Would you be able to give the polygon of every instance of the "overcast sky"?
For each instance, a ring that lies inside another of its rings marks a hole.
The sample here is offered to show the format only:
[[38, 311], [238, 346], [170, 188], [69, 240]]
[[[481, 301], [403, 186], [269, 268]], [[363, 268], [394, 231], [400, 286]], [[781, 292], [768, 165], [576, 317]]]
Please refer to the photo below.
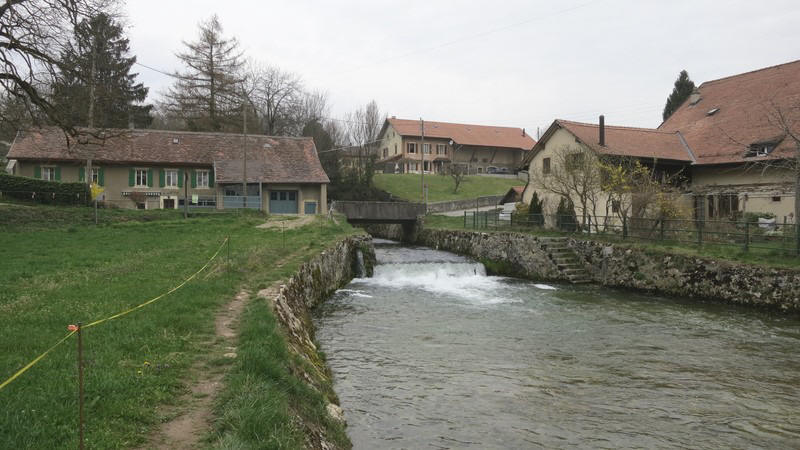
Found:
[[[546, 127], [555, 118], [594, 122], [604, 112], [608, 124], [654, 127], [660, 124], [663, 105], [680, 70], [685, 68], [696, 83], [800, 59], [800, 5], [797, 0], [680, 0], [576, 0], [550, 1], [528, 0], [464, 1], [442, 0], [369, 1], [253, 0], [128, 0], [127, 9], [131, 49], [142, 63], [171, 72], [183, 69], [174, 53], [182, 49], [181, 40], [196, 40], [198, 23], [217, 13], [227, 34], [238, 38], [248, 56], [299, 73], [307, 87], [327, 91], [335, 118], [374, 99], [387, 114], [403, 118], [523, 127], [535, 134], [536, 127]], [[154, 99], [171, 84], [170, 78], [137, 66]]]

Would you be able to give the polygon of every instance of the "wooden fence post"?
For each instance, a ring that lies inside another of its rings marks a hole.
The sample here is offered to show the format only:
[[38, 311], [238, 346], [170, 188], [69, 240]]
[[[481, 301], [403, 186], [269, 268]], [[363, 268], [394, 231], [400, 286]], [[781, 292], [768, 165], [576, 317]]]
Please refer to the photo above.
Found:
[[749, 232], [749, 221], [745, 220], [745, 225], [744, 244], [744, 248], [745, 252], [749, 251], [749, 243], [750, 239]]

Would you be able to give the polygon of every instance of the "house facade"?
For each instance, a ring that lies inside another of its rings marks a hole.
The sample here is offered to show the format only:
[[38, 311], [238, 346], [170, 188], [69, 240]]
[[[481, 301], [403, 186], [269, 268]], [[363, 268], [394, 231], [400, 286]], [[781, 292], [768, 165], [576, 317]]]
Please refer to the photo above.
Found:
[[[642, 161], [654, 161], [658, 168], [673, 173], [679, 168], [686, 180], [684, 202], [697, 219], [712, 220], [736, 219], [746, 213], [765, 213], [774, 215], [778, 222], [797, 223], [794, 216], [795, 184], [794, 159], [800, 155], [800, 149], [785, 124], [800, 125], [800, 60], [701, 84], [689, 98], [657, 129], [611, 126], [556, 120], [547, 130], [522, 165], [528, 170], [530, 179], [522, 198], [529, 204], [534, 191], [543, 197], [554, 196], [541, 189], [537, 182], [547, 175], [559, 149], [577, 145], [603, 155], [618, 155], [638, 158]], [[800, 135], [800, 130], [794, 129], [795, 136]]]
[[94, 133], [83, 129], [78, 138], [69, 138], [58, 128], [42, 128], [19, 132], [9, 151], [9, 172], [17, 175], [48, 180], [70, 182], [96, 182], [104, 188], [104, 202], [110, 207], [149, 209], [178, 209], [188, 203], [189, 208], [212, 208], [216, 209], [247, 208], [273, 213], [296, 214], [317, 214], [327, 211], [327, 185], [329, 181], [321, 166], [312, 139], [214, 133], [179, 132], [155, 130], [106, 130]]
[[[384, 173], [418, 173], [423, 170], [427, 173], [442, 173], [452, 164], [457, 164], [469, 174], [494, 173], [515, 173], [535, 141], [521, 128], [487, 126], [425, 121], [398, 119], [394, 117], [386, 120], [380, 132], [377, 160], [378, 166], [383, 168]], [[424, 125], [424, 141], [421, 137]]]

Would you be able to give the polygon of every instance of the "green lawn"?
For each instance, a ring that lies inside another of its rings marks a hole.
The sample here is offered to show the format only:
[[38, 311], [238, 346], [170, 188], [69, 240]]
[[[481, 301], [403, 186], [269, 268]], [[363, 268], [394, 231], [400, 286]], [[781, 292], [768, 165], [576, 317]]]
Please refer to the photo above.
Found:
[[[346, 224], [337, 225], [320, 218], [312, 224], [289, 231], [256, 229], [265, 219], [254, 214], [235, 214], [182, 220], [173, 212], [112, 211], [105, 215], [104, 226], [89, 225], [87, 208], [34, 207], [21, 211], [1, 206], [0, 263], [0, 314], [5, 322], [0, 332], [0, 383], [66, 334], [68, 325], [103, 318], [165, 292], [199, 269], [230, 235], [230, 264], [226, 247], [210, 268], [178, 291], [134, 313], [85, 330], [86, 441], [89, 448], [115, 448], [141, 445], [162, 419], [155, 408], [176, 402], [186, 387], [192, 364], [203, 360], [214, 345], [214, 313], [243, 286], [255, 291], [292, 274], [302, 262], [342, 237], [357, 232]], [[229, 415], [222, 422], [228, 426], [209, 436], [209, 444], [221, 446], [237, 441], [247, 447], [264, 447], [279, 442], [294, 448], [302, 448], [304, 432], [291, 417], [291, 412], [309, 416], [308, 422], [320, 424], [341, 446], [348, 446], [342, 427], [324, 420], [325, 395], [294, 379], [293, 359], [288, 356], [282, 332], [265, 302], [252, 301], [242, 326], [241, 357], [228, 368], [230, 386], [221, 396], [217, 409]], [[75, 448], [77, 444], [77, 397], [76, 342], [74, 336], [0, 392], [0, 448]], [[266, 392], [280, 392], [281, 396], [270, 396], [270, 411], [225, 403], [242, 393], [240, 378], [249, 377], [252, 399]], [[249, 352], [261, 351], [259, 362], [271, 368], [267, 373], [240, 366]], [[258, 423], [260, 428], [255, 438], [243, 424]], [[207, 360], [210, 367], [221, 363]]]
[[[524, 186], [525, 182], [518, 179], [484, 176], [473, 176], [465, 177], [457, 192], [454, 192], [454, 181], [451, 176], [425, 175], [425, 182], [428, 186], [428, 201], [433, 202], [473, 198], [484, 196], [500, 195], [504, 194], [513, 186]], [[421, 180], [419, 174], [376, 174], [374, 178], [375, 186], [394, 195], [400, 199], [412, 201], [421, 201]]]

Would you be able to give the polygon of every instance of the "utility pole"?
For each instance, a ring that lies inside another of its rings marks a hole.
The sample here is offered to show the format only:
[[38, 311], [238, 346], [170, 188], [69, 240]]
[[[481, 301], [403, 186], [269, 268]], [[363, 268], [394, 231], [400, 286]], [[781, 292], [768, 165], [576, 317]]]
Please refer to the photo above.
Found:
[[424, 171], [424, 164], [425, 160], [424, 155], [424, 120], [420, 117], [421, 135], [421, 146], [420, 150], [421, 158], [421, 166], [420, 170], [421, 174], [421, 194], [423, 205], [425, 202], [425, 194]]
[[243, 102], [242, 106], [243, 112], [243, 204], [243, 208], [247, 208], [247, 178], [246, 174], [247, 164], [247, 115], [246, 111], [247, 107], [245, 99]]

